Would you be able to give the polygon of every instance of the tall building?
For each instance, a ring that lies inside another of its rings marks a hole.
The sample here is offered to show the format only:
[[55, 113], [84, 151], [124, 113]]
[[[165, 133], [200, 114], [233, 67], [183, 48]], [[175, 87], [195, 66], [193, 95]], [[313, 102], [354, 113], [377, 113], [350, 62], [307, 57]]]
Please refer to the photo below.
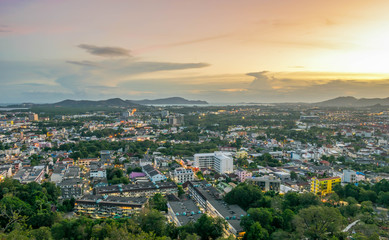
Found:
[[357, 181], [357, 176], [355, 171], [349, 170], [343, 170], [343, 179], [342, 179], [344, 183], [356, 183]]
[[210, 168], [222, 174], [225, 173], [232, 173], [233, 171], [233, 159], [231, 155], [227, 153], [223, 152], [215, 152], [213, 153], [203, 153], [195, 154], [194, 157], [194, 167], [201, 168]]
[[38, 121], [39, 119], [38, 114], [34, 113], [30, 113], [29, 116], [29, 121]]
[[328, 194], [333, 192], [333, 187], [341, 183], [341, 178], [339, 177], [335, 177], [319, 179], [315, 177], [311, 179], [311, 184], [310, 182], [311, 188], [311, 192], [312, 192], [318, 195], [324, 196]]
[[174, 126], [176, 126], [183, 125], [184, 123], [184, 115], [180, 114], [178, 114], [174, 116], [168, 116], [168, 123]]

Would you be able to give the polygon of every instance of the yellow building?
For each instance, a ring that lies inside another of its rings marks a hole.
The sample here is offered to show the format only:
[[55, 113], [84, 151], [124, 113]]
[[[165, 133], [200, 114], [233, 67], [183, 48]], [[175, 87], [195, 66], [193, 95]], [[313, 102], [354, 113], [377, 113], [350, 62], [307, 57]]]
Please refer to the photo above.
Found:
[[321, 196], [324, 196], [328, 194], [333, 192], [333, 187], [341, 183], [341, 178], [339, 177], [335, 177], [319, 179], [315, 177], [311, 179], [311, 192]]

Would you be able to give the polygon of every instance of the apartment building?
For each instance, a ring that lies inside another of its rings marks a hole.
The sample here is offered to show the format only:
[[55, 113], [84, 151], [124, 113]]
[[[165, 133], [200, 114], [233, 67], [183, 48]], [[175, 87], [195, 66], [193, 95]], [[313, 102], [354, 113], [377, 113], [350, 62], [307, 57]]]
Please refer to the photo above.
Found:
[[80, 199], [76, 200], [75, 205], [75, 212], [78, 214], [85, 214], [95, 218], [114, 218], [129, 217], [140, 211], [144, 209], [147, 203], [148, 199], [144, 197], [139, 197], [135, 198], [129, 197], [111, 196], [103, 195], [85, 195]]
[[229, 235], [233, 234], [235, 236], [239, 237], [243, 237], [244, 233], [243, 229], [240, 225], [241, 219], [242, 217], [248, 215], [245, 211], [237, 205], [229, 205], [222, 200], [220, 192], [210, 184], [205, 181], [193, 181], [188, 183], [188, 188], [189, 194], [194, 201], [202, 207], [200, 208], [212, 217], [220, 217], [226, 220], [228, 227], [225, 234]]
[[162, 182], [158, 183], [146, 182], [140, 182], [142, 183], [124, 185], [122, 184], [108, 186], [96, 188], [94, 190], [95, 195], [107, 195], [114, 196], [137, 197], [149, 197], [154, 196], [157, 192], [163, 195], [172, 194], [178, 194], [178, 188], [176, 184], [172, 182]]
[[320, 179], [313, 177], [311, 180], [310, 184], [311, 186], [311, 192], [321, 196], [324, 196], [328, 194], [333, 192], [333, 187], [337, 185], [337, 184], [341, 184], [341, 178], [339, 177], [324, 178]]
[[172, 177], [176, 183], [184, 183], [188, 181], [193, 181], [194, 179], [194, 174], [192, 170], [193, 169], [177, 168], [172, 172]]
[[219, 173], [221, 174], [228, 173], [232, 173], [233, 171], [233, 159], [230, 153], [224, 152], [216, 152], [212, 153], [203, 153], [195, 154], [194, 157], [194, 167], [199, 168], [208, 168], [213, 169]]

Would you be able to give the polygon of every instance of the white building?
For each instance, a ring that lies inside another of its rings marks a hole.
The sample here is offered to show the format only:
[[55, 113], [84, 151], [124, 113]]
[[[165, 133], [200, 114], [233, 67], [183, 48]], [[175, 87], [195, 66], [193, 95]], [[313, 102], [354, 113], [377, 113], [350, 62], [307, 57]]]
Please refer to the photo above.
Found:
[[96, 169], [94, 170], [90, 170], [90, 177], [93, 178], [104, 178], [108, 177], [106, 175], [106, 170], [102, 169]]
[[150, 165], [146, 165], [142, 167], [142, 171], [146, 174], [151, 181], [155, 183], [155, 182], [159, 182], [167, 180], [166, 176], [165, 176], [156, 169]]
[[342, 179], [344, 183], [353, 183], [357, 182], [357, 179], [356, 172], [351, 170], [343, 170], [343, 177]]
[[230, 153], [222, 152], [216, 152], [212, 153], [205, 153], [195, 154], [194, 157], [194, 167], [201, 168], [210, 168], [222, 174], [225, 173], [232, 173], [233, 171], [233, 159]]
[[193, 169], [177, 168], [176, 168], [172, 174], [172, 176], [175, 182], [180, 183], [184, 183], [188, 181], [194, 181], [194, 174], [192, 170]]

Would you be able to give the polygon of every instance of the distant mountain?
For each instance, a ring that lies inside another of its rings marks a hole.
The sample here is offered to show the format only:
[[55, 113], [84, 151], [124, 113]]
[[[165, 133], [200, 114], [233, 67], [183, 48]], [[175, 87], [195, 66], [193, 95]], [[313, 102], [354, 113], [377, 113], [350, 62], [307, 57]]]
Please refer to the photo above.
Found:
[[95, 101], [87, 100], [65, 100], [57, 103], [51, 104], [47, 104], [56, 107], [66, 107], [70, 108], [77, 107], [132, 107], [139, 104], [134, 103], [131, 101], [127, 100], [123, 100], [119, 98], [114, 98], [112, 99]]
[[172, 97], [170, 98], [159, 99], [151, 100], [146, 99], [144, 100], [133, 100], [132, 102], [143, 105], [154, 105], [159, 104], [163, 105], [178, 104], [200, 105], [201, 104], [208, 104], [208, 102], [199, 100], [189, 100], [179, 97]]
[[348, 97], [340, 97], [321, 102], [315, 103], [311, 105], [322, 107], [368, 107], [377, 105], [377, 106], [381, 105], [382, 106], [389, 106], [389, 97], [387, 98], [362, 98], [358, 99], [354, 97], [350, 96], [346, 96]]
[[52, 107], [61, 108], [59, 107], [66, 108], [95, 108], [118, 107], [123, 107], [127, 108], [138, 107], [141, 105], [154, 105], [159, 104], [163, 105], [182, 104], [189, 104], [194, 105], [205, 104], [209, 104], [205, 101], [195, 100], [188, 100], [183, 98], [177, 97], [173, 97], [169, 98], [150, 100], [123, 100], [119, 98], [114, 98], [106, 100], [99, 100], [95, 101], [89, 100], [72, 100], [68, 99], [60, 102], [48, 104], [41, 104], [27, 103], [10, 105], [6, 107], [25, 107], [29, 108], [36, 107]]

